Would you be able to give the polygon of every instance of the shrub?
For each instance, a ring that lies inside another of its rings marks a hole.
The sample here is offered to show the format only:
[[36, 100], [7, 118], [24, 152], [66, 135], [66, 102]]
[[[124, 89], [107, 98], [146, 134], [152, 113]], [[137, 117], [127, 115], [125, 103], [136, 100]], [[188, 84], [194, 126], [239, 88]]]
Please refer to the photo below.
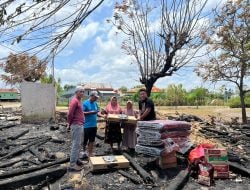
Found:
[[[229, 107], [232, 108], [241, 108], [241, 106], [240, 97], [233, 97], [235, 98], [231, 98], [228, 103], [229, 103]], [[245, 100], [246, 107], [250, 108], [250, 97], [246, 97]]]

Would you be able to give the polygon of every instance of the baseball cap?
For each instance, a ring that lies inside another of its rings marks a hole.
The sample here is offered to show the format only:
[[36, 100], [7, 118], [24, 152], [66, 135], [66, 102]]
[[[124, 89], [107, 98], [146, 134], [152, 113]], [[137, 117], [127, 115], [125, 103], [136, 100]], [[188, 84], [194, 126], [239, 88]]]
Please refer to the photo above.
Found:
[[81, 86], [77, 86], [75, 90], [75, 92], [82, 91], [84, 91], [84, 88]]
[[95, 91], [91, 91], [90, 94], [90, 96], [96, 96], [94, 97], [99, 98], [98, 93]]

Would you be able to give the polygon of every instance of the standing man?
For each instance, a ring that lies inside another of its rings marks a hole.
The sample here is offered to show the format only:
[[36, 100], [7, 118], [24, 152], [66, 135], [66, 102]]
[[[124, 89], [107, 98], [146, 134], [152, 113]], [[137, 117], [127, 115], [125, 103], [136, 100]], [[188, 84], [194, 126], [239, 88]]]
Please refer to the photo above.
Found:
[[85, 116], [84, 131], [84, 137], [83, 148], [85, 152], [86, 150], [86, 145], [88, 154], [89, 157], [93, 156], [93, 148], [97, 131], [97, 115], [99, 116], [103, 116], [103, 115], [99, 113], [98, 105], [97, 102], [96, 102], [99, 97], [97, 92], [96, 91], [92, 91], [90, 94], [90, 95], [89, 99], [85, 100], [83, 104], [83, 108]]
[[83, 98], [84, 94], [84, 88], [81, 86], [77, 86], [75, 91], [75, 95], [71, 101], [70, 103], [68, 115], [68, 125], [71, 130], [72, 145], [71, 149], [70, 158], [70, 165], [68, 169], [71, 171], [79, 171], [83, 168], [79, 167], [83, 164], [82, 163], [79, 159], [79, 154], [81, 146], [81, 144], [83, 136], [83, 131], [82, 126], [84, 123], [85, 118], [82, 106], [81, 99]]
[[140, 96], [139, 105], [139, 114], [140, 112], [139, 120], [144, 121], [155, 120], [156, 118], [155, 109], [154, 104], [152, 100], [148, 98], [147, 93], [145, 89], [140, 89], [139, 92], [139, 98]]

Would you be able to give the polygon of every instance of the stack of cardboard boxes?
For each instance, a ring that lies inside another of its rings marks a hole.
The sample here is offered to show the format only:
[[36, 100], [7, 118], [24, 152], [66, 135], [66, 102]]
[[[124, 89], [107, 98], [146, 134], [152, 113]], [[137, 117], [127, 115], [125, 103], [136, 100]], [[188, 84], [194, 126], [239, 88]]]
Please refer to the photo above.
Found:
[[165, 169], [177, 167], [177, 162], [176, 151], [172, 151], [171, 153], [167, 153], [161, 156], [160, 157], [158, 160], [158, 164], [161, 169]]
[[179, 148], [179, 146], [170, 138], [168, 138], [163, 141], [165, 145], [165, 151], [162, 152], [159, 159], [158, 160], [158, 164], [161, 169], [164, 169], [177, 167], [177, 161], [176, 152]]
[[227, 150], [222, 148], [216, 148], [212, 149], [205, 149], [205, 158], [207, 162], [213, 165], [214, 169], [214, 177], [215, 179], [222, 178], [229, 178], [229, 168], [228, 159]]

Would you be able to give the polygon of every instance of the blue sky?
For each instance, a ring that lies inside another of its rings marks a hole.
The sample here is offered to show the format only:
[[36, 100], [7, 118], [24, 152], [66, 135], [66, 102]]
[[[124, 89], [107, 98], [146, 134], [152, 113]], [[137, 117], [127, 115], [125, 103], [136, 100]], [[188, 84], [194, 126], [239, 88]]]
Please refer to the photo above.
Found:
[[[114, 0], [105, 0], [105, 2], [93, 13], [89, 16], [75, 33], [70, 43], [55, 59], [55, 77], [61, 79], [63, 85], [66, 84], [75, 84], [87, 82], [99, 82], [111, 84], [114, 88], [118, 88], [122, 86], [126, 86], [129, 88], [139, 84], [139, 75], [136, 64], [131, 64], [131, 58], [125, 54], [121, 48], [121, 44], [124, 38], [124, 36], [120, 34], [116, 35], [116, 28], [105, 21], [112, 17], [114, 4], [113, 5]], [[195, 87], [201, 86], [209, 88], [212, 90], [216, 89], [219, 85], [215, 86], [211, 84], [202, 82], [193, 71], [193, 67], [184, 67], [171, 77], [167, 77], [160, 79], [156, 82], [155, 86], [162, 88], [166, 88], [170, 84], [183, 84], [186, 89], [191, 89]], [[10, 51], [2, 46], [0, 46], [0, 57], [8, 55]], [[209, 0], [206, 10], [210, 10], [214, 5], [213, 0]], [[51, 65], [49, 64], [48, 71], [49, 75], [52, 72]], [[2, 82], [0, 85], [5, 86]]]

